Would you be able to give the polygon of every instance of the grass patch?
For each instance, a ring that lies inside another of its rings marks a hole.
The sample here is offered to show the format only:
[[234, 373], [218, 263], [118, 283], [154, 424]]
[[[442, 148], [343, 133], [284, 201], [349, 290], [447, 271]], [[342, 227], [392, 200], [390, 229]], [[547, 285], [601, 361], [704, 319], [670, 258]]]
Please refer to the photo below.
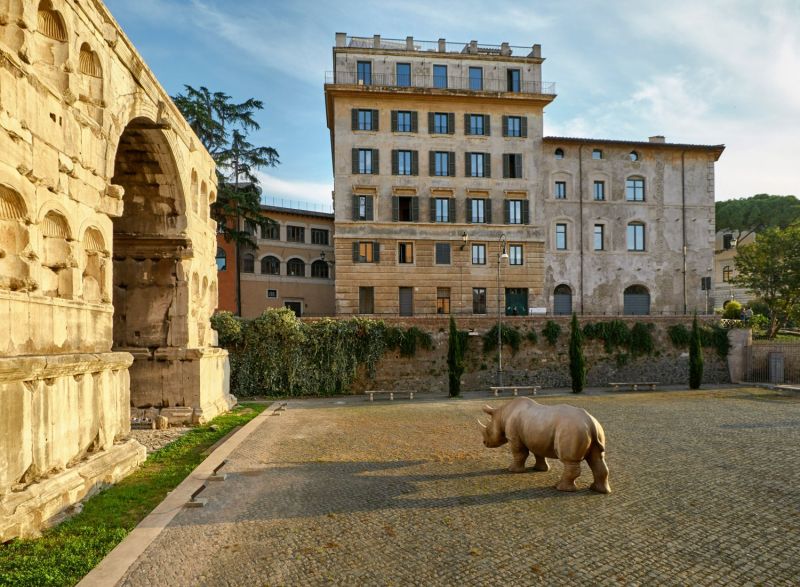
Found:
[[85, 502], [83, 512], [56, 527], [46, 530], [41, 538], [32, 540], [15, 540], [0, 547], [0, 584], [7, 586], [57, 586], [74, 585], [93, 568], [197, 466], [206, 458], [202, 453], [235, 427], [247, 423], [266, 408], [268, 404], [243, 404], [227, 414], [220, 415], [209, 424], [193, 429], [171, 444], [151, 454], [140, 468], [117, 484], [103, 491]]

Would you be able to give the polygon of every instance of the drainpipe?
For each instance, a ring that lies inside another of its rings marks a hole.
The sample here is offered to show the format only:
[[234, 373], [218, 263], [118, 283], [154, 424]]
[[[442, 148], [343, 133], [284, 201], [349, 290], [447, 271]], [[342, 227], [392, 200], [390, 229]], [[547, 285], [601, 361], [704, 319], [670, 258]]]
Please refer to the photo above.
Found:
[[683, 266], [682, 272], [683, 274], [683, 314], [687, 315], [687, 249], [686, 226], [686, 200], [685, 177], [685, 151], [681, 151], [681, 175], [682, 181], [681, 185], [682, 191], [682, 244]]
[[583, 145], [579, 145], [579, 187], [578, 191], [579, 203], [579, 239], [580, 261], [579, 276], [580, 298], [580, 314], [584, 315], [584, 271], [583, 222], [583, 187], [582, 164], [582, 151]]

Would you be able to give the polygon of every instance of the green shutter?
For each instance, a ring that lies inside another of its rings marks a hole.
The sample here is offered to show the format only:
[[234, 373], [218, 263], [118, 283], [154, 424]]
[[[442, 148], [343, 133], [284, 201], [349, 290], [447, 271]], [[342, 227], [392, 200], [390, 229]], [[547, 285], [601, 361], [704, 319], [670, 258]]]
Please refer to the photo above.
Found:
[[488, 224], [492, 224], [492, 199], [488, 198], [484, 200], [485, 204], [485, 222]]
[[465, 220], [468, 224], [473, 222], [472, 215], [471, 198], [466, 198], [465, 203], [466, 201], [466, 207]]
[[504, 115], [502, 117], [502, 133], [503, 137], [507, 137], [508, 135], [508, 116]]
[[456, 198], [448, 198], [448, 218], [450, 223], [456, 223]]
[[455, 132], [455, 117], [454, 113], [448, 113], [448, 134], [454, 134]]
[[455, 172], [455, 152], [448, 152], [448, 170], [447, 172], [449, 177], [455, 177], [456, 173]]
[[472, 173], [471, 172], [471, 153], [469, 152], [465, 152], [465, 177], [471, 177]]
[[472, 115], [468, 114], [464, 114], [464, 134], [466, 135], [470, 135], [471, 133], [470, 116]]
[[358, 130], [358, 109], [351, 109], [351, 130], [355, 131]]
[[372, 174], [379, 175], [379, 149], [372, 149]]
[[509, 225], [510, 221], [510, 202], [507, 198], [503, 201], [504, 215], [504, 223]]
[[392, 196], [392, 221], [397, 222], [399, 218], [399, 198], [396, 196]]
[[520, 126], [520, 131], [521, 137], [526, 137], [528, 136], [527, 131], [527, 117], [521, 117]]
[[375, 263], [379, 263], [380, 261], [380, 243], [377, 241], [373, 241], [373, 258]]
[[523, 177], [522, 168], [522, 155], [520, 154], [516, 154], [514, 155], [515, 161], [515, 170], [517, 175], [516, 176], [517, 178], [521, 178]]
[[359, 150], [356, 148], [352, 148], [352, 174], [359, 174]]
[[357, 221], [355, 220], [359, 220], [359, 196], [353, 196], [352, 199], [352, 220]]
[[434, 113], [429, 111], [428, 116], [428, 130], [429, 134], [433, 134], [434, 132]]
[[508, 178], [510, 174], [510, 155], [508, 154], [503, 154], [503, 176], [504, 178]]
[[411, 222], [419, 222], [419, 197], [413, 197], [411, 200], [412, 207], [411, 208]]
[[527, 199], [522, 201], [522, 220], [525, 225], [530, 224], [529, 211], [529, 202]]
[[359, 242], [356, 241], [352, 243], [352, 259], [354, 263], [356, 263], [360, 262], [359, 255]]
[[372, 111], [372, 128], [371, 130], [375, 131], [379, 131], [379, 111], [375, 109], [373, 110]]
[[398, 156], [398, 150], [393, 150], [391, 151], [392, 155], [392, 175], [398, 175], [399, 171]]
[[398, 128], [398, 115], [397, 111], [392, 110], [391, 113], [390, 117], [391, 121], [391, 131], [393, 132], [397, 132]]
[[429, 198], [429, 218], [432, 223], [436, 221], [436, 198]]
[[374, 202], [372, 196], [366, 196], [366, 220], [370, 221], [374, 220]]
[[419, 165], [418, 158], [418, 151], [415, 150], [411, 152], [411, 176], [419, 176], [418, 163]]
[[429, 175], [434, 177], [435, 173], [435, 160], [436, 152], [434, 151], [429, 151]]
[[483, 115], [484, 121], [484, 135], [489, 136], [491, 135], [491, 119], [490, 115]]
[[484, 153], [484, 177], [489, 178], [491, 177], [491, 153]]
[[417, 133], [418, 131], [418, 115], [416, 111], [412, 111], [410, 117], [411, 115], [411, 132], [413, 133]]

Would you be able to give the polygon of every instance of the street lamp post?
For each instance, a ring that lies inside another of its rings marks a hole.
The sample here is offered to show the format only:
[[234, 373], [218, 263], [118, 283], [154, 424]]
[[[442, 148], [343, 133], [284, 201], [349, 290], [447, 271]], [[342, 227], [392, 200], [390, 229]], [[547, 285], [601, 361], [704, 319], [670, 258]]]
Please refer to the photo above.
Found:
[[503, 259], [508, 259], [509, 257], [506, 251], [506, 238], [505, 234], [501, 234], [499, 241], [501, 246], [498, 253], [497, 274], [497, 297], [498, 319], [497, 339], [498, 359], [498, 385], [503, 387], [502, 364], [502, 315], [501, 294], [501, 265]]

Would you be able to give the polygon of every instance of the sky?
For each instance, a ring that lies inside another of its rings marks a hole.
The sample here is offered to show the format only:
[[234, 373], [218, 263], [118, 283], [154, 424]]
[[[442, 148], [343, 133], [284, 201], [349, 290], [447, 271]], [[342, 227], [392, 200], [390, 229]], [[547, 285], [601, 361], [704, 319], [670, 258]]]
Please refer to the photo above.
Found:
[[106, 0], [106, 4], [169, 94], [176, 95], [186, 84], [225, 92], [240, 102], [252, 97], [263, 100], [266, 108], [257, 115], [261, 130], [251, 135], [252, 143], [276, 147], [282, 163], [261, 173], [265, 196], [330, 204], [333, 181], [323, 88], [325, 72], [332, 69], [332, 49], [337, 31], [357, 36], [380, 34], [385, 38], [461, 41], [476, 40], [484, 44], [542, 45], [543, 81], [555, 81], [558, 97], [545, 110], [544, 135], [640, 140], [661, 133], [670, 142], [727, 145], [716, 169], [716, 199], [723, 200], [763, 193], [800, 195], [800, 0], [636, 0], [511, 1], [461, 0], [457, 2], [420, 0], [349, 1], [271, 0]]

